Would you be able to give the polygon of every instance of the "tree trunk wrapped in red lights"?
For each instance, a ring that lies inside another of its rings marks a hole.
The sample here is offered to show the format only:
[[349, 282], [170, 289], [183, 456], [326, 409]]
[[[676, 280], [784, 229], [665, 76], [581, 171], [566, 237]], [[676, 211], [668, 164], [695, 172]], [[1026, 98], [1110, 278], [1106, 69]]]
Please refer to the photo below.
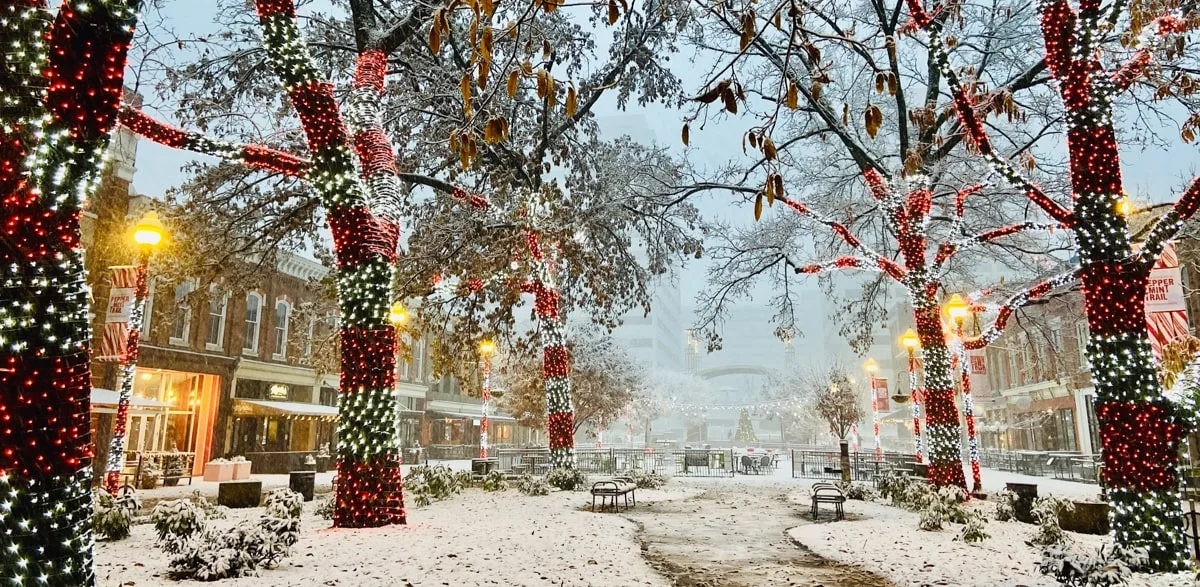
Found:
[[[949, 61], [939, 24], [924, 10], [919, 0], [907, 2], [916, 26], [926, 29], [958, 107], [957, 114], [983, 158], [1009, 181], [1022, 188], [1035, 203], [1074, 232], [1078, 248], [1090, 338], [1087, 351], [1096, 390], [1096, 410], [1104, 459], [1103, 480], [1107, 490], [1113, 531], [1120, 545], [1147, 549], [1153, 570], [1174, 570], [1186, 567], [1187, 555], [1178, 490], [1178, 447], [1183, 431], [1172, 406], [1162, 394], [1148, 337], [1144, 303], [1148, 274], [1165, 243], [1200, 206], [1200, 178], [1196, 178], [1174, 207], [1153, 225], [1140, 252], [1134, 252], [1127, 224], [1119, 209], [1125, 197], [1113, 119], [1112, 97], [1134, 80], [1149, 61], [1149, 53], [1141, 48], [1127, 64], [1109, 72], [1101, 61], [1097, 41], [1105, 23], [1119, 22], [1124, 2], [1102, 7], [1097, 0], [1082, 0], [1076, 10], [1067, 0], [1039, 1], [1046, 62], [1065, 106], [1074, 210], [1066, 210], [1018, 174], [1012, 164], [993, 152], [982, 124], [973, 108], [975, 98], [963, 87]], [[1159, 34], [1178, 32], [1179, 20], [1165, 15], [1157, 28]]]
[[[341, 306], [341, 372], [339, 413], [338, 482], [333, 524], [339, 527], [370, 527], [405, 523], [399, 451], [394, 433], [395, 331], [387, 320], [398, 231], [397, 225], [374, 214], [368, 206], [367, 191], [357, 173], [350, 141], [330, 85], [322, 82], [298, 31], [293, 0], [256, 0], [265, 48], [301, 120], [311, 154], [308, 178], [319, 194], [327, 212], [337, 261], [339, 302]], [[378, 174], [375, 157], [363, 162], [364, 174]], [[373, 154], [379, 154], [375, 145], [365, 140], [363, 146]], [[382, 85], [382, 76], [367, 85], [373, 89]]]
[[90, 396], [88, 299], [80, 247], [80, 200], [93, 189], [120, 103], [126, 54], [140, 1], [84, 0], [62, 4], [56, 17], [43, 0], [0, 0], [0, 68], [4, 97], [0, 107], [0, 285], [0, 421], [0, 557], [0, 583], [11, 585], [83, 586], [93, 584], [91, 515], [92, 511], [89, 429]]

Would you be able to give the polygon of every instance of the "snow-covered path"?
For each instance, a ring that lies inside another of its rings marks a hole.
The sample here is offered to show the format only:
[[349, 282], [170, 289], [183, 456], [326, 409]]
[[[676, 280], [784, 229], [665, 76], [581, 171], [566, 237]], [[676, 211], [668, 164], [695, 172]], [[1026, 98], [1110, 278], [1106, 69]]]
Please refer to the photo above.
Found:
[[772, 482], [770, 476], [727, 479], [682, 479], [674, 482], [703, 490], [701, 494], [688, 499], [656, 503], [634, 509], [624, 515], [641, 526], [639, 537], [646, 555], [653, 565], [673, 580], [675, 585], [687, 587], [716, 586], [761, 587], [778, 586], [887, 587], [893, 584], [854, 566], [832, 563], [790, 540], [786, 533], [789, 528], [814, 524], [807, 516], [807, 506], [788, 499], [796, 487], [794, 482]]

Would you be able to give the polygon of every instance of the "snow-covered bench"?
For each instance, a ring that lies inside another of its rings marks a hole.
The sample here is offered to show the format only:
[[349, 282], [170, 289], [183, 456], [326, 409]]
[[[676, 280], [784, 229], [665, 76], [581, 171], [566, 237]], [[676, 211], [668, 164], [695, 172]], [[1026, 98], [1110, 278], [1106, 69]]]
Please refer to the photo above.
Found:
[[812, 485], [811, 492], [811, 512], [814, 520], [818, 519], [818, 507], [820, 503], [830, 503], [835, 505], [836, 519], [840, 520], [844, 518], [844, 512], [843, 505], [847, 499], [841, 489], [831, 483], [821, 482], [817, 482]]
[[595, 511], [597, 497], [601, 498], [601, 512], [610, 498], [613, 506], [619, 513], [620, 509], [618, 497], [624, 497], [626, 507], [630, 507], [630, 497], [633, 497], [633, 505], [636, 506], [636, 484], [633, 480], [626, 477], [617, 477], [611, 480], [594, 482], [591, 489], [592, 502], [591, 511]]

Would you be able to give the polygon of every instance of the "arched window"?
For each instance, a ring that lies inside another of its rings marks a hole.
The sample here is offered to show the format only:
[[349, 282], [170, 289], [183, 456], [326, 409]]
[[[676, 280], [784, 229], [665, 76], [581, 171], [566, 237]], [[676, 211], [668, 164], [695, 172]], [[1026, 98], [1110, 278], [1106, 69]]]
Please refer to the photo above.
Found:
[[208, 326], [206, 336], [206, 348], [210, 350], [218, 350], [224, 347], [225, 328], [227, 309], [228, 293], [220, 292], [214, 284], [210, 289]]
[[176, 345], [187, 346], [189, 342], [191, 318], [191, 307], [186, 298], [195, 290], [195, 281], [188, 279], [176, 285], [174, 292], [174, 305], [169, 335], [169, 343]]
[[287, 343], [291, 310], [291, 304], [283, 299], [277, 299], [275, 306], [274, 325], [274, 348], [273, 358], [279, 360], [286, 360], [287, 356]]
[[256, 292], [251, 292], [247, 295], [246, 302], [245, 327], [243, 351], [246, 354], [256, 355], [258, 351], [260, 331], [260, 327], [262, 319], [263, 299], [262, 295]]

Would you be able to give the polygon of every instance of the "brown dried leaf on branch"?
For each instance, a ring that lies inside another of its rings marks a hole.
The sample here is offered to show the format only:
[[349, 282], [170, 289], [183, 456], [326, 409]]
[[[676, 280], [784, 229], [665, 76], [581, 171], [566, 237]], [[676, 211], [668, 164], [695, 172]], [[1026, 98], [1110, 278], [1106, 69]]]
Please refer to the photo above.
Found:
[[742, 15], [742, 28], [740, 42], [740, 51], [745, 51], [751, 44], [755, 36], [755, 13], [752, 9]]
[[696, 101], [706, 104], [711, 104], [721, 97], [722, 93], [727, 90], [732, 82], [731, 80], [725, 80], [694, 99]]
[[762, 150], [767, 161], [775, 160], [777, 156], [777, 152], [776, 147], [772, 139], [768, 136], [764, 136], [762, 142]]
[[794, 82], [789, 79], [787, 83], [786, 103], [787, 107], [792, 110], [796, 110], [798, 107], [798, 89]]
[[763, 204], [764, 194], [760, 191], [756, 196], [754, 208], [754, 217], [756, 221], [759, 221], [761, 217], [763, 209]]
[[571, 84], [568, 89], [566, 98], [565, 107], [567, 116], [573, 118], [577, 109], [577, 95], [575, 86]]
[[689, 134], [689, 124], [685, 123], [682, 128], [681, 132], [681, 136], [682, 142], [684, 146], [688, 146], [690, 137]]
[[618, 19], [620, 15], [617, 4], [615, 0], [609, 0], [608, 5], [608, 24], [610, 25], [615, 24]]
[[877, 105], [870, 104], [865, 112], [865, 125], [867, 133], [872, 139], [875, 138], [883, 122], [883, 114]]

